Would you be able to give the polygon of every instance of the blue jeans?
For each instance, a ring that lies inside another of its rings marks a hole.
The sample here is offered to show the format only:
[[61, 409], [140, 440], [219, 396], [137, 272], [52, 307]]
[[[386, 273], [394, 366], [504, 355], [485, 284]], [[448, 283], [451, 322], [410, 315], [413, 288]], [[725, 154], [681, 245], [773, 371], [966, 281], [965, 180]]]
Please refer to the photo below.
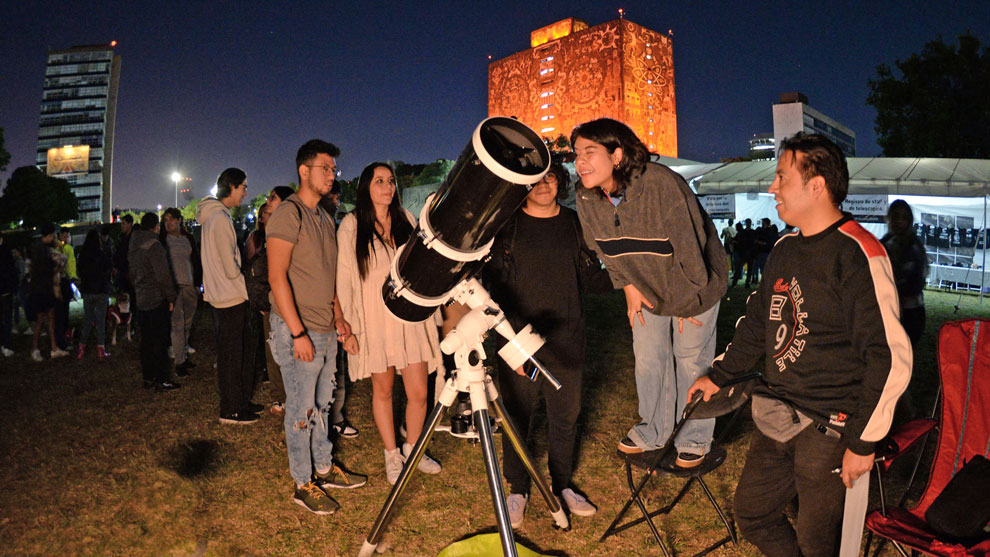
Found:
[[304, 362], [294, 357], [293, 342], [289, 328], [279, 316], [272, 312], [270, 317], [271, 331], [270, 343], [274, 359], [280, 368], [286, 393], [284, 426], [291, 474], [297, 485], [302, 485], [312, 480], [314, 470], [325, 471], [331, 467], [333, 443], [329, 439], [331, 405], [335, 386], [335, 360], [337, 349], [336, 333], [318, 333], [311, 330], [308, 334], [314, 346], [314, 359], [310, 362]]
[[[698, 326], [684, 319], [682, 334], [678, 329], [676, 317], [655, 315], [643, 310], [644, 326], [638, 320], [633, 328], [633, 345], [635, 357], [635, 373], [641, 421], [629, 431], [628, 436], [638, 447], [648, 450], [661, 447], [670, 435], [676, 422], [680, 418], [687, 401], [687, 390], [699, 376], [706, 372], [714, 359], [716, 320], [720, 303], [716, 303], [712, 308], [694, 317], [703, 324]], [[707, 453], [711, 444], [715, 419], [689, 420], [674, 440], [677, 451], [702, 455]]]
[[93, 294], [83, 294], [84, 318], [80, 340], [80, 344], [86, 345], [91, 329], [95, 324], [96, 332], [96, 345], [100, 346], [104, 346], [105, 342], [105, 333], [108, 303], [108, 294], [104, 293], [97, 293]]

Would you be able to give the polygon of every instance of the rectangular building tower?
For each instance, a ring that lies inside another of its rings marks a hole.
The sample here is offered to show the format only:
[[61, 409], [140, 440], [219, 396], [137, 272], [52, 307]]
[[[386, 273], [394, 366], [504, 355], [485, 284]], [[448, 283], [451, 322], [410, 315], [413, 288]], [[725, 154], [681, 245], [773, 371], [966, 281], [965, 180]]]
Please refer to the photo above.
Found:
[[798, 91], [780, 94], [780, 102], [772, 106], [775, 145], [779, 148], [783, 140], [792, 136], [799, 132], [824, 135], [837, 144], [847, 157], [856, 157], [856, 139], [855, 134], [851, 129], [808, 105], [808, 98]]
[[50, 176], [68, 179], [72, 191], [79, 201], [79, 221], [110, 221], [112, 181], [112, 155], [116, 102], [121, 59], [113, 53], [113, 46], [98, 45], [76, 47], [66, 50], [50, 51], [48, 55], [41, 109], [36, 165]]
[[619, 19], [592, 27], [577, 18], [569, 18], [531, 32], [531, 48], [489, 63], [488, 116], [508, 116], [517, 118], [550, 140], [568, 136], [576, 125], [596, 118], [610, 117], [627, 123], [652, 153], [677, 157], [677, 142], [672, 41], [670, 36], [650, 30], [625, 19]]

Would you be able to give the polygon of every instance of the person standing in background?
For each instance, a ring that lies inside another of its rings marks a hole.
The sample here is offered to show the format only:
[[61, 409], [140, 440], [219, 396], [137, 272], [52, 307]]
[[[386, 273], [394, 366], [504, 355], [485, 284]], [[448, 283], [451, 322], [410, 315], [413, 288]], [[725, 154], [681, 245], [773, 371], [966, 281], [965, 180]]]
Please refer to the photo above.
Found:
[[169, 269], [177, 292], [171, 316], [171, 344], [176, 373], [179, 377], [189, 376], [189, 371], [196, 366], [188, 357], [187, 346], [199, 298], [199, 288], [202, 282], [202, 270], [199, 253], [194, 237], [183, 227], [183, 218], [179, 209], [172, 207], [165, 210], [163, 217], [164, 227], [160, 227], [159, 238], [168, 255]]

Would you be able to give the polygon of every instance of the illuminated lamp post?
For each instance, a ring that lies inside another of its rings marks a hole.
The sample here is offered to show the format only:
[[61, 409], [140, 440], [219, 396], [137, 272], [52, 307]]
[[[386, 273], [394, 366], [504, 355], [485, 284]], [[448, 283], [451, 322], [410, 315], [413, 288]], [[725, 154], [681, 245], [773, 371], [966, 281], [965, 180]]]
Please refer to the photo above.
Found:
[[178, 208], [178, 186], [182, 176], [178, 172], [174, 172], [171, 174], [171, 178], [175, 185], [175, 207]]

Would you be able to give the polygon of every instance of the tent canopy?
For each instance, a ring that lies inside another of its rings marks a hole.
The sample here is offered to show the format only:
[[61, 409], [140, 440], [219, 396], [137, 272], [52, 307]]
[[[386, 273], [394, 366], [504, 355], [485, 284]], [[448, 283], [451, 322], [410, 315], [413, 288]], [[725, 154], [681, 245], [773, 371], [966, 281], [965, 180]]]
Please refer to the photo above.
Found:
[[[850, 176], [850, 194], [918, 195], [952, 197], [979, 197], [990, 193], [990, 160], [971, 159], [851, 157], [847, 159]], [[706, 165], [698, 164], [672, 165], [671, 168], [679, 173], [695, 187], [699, 195], [759, 192], [766, 192], [774, 179], [777, 161], [771, 160]]]

